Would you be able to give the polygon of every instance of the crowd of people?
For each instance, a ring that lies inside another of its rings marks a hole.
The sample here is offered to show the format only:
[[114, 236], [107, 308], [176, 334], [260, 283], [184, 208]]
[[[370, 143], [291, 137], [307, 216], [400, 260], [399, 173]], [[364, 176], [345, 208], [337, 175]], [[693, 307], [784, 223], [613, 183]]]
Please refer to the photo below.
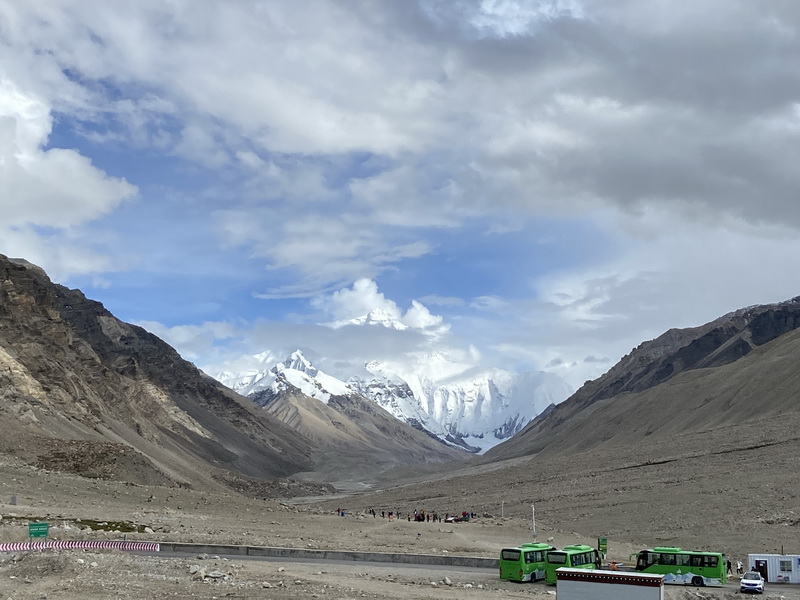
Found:
[[[475, 513], [470, 511], [463, 511], [460, 513], [445, 513], [443, 517], [439, 512], [426, 512], [425, 509], [414, 509], [413, 513], [407, 511], [404, 516], [403, 511], [381, 510], [379, 514], [384, 519], [394, 520], [404, 519], [410, 522], [444, 522], [448, 523], [459, 522], [465, 522], [475, 518]], [[373, 508], [363, 511], [376, 519], [378, 514]], [[337, 508], [336, 512], [338, 516], [343, 517], [347, 515], [347, 511], [342, 508]]]

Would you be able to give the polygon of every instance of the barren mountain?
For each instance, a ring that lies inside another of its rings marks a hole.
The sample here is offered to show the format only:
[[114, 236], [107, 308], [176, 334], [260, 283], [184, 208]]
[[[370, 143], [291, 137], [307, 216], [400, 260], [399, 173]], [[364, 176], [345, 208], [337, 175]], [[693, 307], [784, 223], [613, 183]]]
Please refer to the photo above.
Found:
[[700, 327], [668, 331], [654, 340], [642, 343], [600, 378], [588, 382], [566, 401], [530, 423], [520, 434], [487, 454], [488, 460], [498, 460], [543, 452], [548, 454], [590, 449], [600, 444], [628, 444], [640, 442], [649, 436], [697, 432], [713, 427], [736, 424], [745, 419], [759, 419], [800, 412], [797, 394], [800, 389], [800, 372], [797, 368], [799, 351], [796, 330], [800, 325], [800, 301], [799, 297], [777, 304], [750, 307], [729, 314]]
[[[326, 403], [298, 392], [282, 392], [276, 395], [268, 394], [269, 402], [265, 404], [264, 410], [327, 450], [319, 456], [314, 473], [303, 473], [304, 478], [333, 484], [340, 489], [360, 489], [373, 482], [376, 475], [398, 466], [414, 467], [425, 464], [467, 460], [469, 453], [447, 446], [437, 439], [400, 421], [373, 402], [357, 395], [331, 396]], [[259, 397], [257, 393], [253, 399], [258, 403]]]
[[163, 341], [139, 327], [119, 321], [99, 303], [86, 298], [80, 291], [53, 284], [41, 269], [22, 260], [10, 260], [0, 254], [0, 452], [11, 453], [41, 467], [137, 483], [204, 486], [224, 484], [258, 495], [270, 492], [265, 481], [302, 474], [309, 480], [367, 479], [393, 466], [459, 459], [463, 454], [400, 422], [379, 407], [362, 399], [338, 398], [328, 406], [317, 400], [289, 397], [265, 410], [201, 372]]
[[212, 485], [216, 479], [226, 480], [233, 476], [274, 479], [310, 467], [314, 450], [309, 441], [195, 368], [164, 342], [143, 329], [118, 320], [99, 303], [87, 299], [81, 292], [53, 284], [42, 270], [23, 261], [12, 261], [0, 254], [0, 448], [41, 466], [142, 483], [184, 483]]

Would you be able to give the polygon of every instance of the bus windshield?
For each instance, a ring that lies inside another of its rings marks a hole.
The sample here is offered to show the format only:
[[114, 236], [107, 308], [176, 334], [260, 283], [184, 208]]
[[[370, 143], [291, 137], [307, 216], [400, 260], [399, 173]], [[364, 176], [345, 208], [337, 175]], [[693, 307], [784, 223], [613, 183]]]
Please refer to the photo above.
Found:
[[501, 558], [504, 560], [515, 561], [519, 561], [521, 553], [519, 549], [503, 549], [501, 552]]

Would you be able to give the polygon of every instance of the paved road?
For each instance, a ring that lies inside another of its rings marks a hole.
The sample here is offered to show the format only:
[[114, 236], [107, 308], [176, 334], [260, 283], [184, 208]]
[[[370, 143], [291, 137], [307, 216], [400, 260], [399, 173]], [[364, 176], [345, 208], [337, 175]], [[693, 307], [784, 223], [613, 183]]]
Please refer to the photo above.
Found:
[[[439, 572], [443, 571], [465, 573], [497, 573], [497, 568], [484, 568], [471, 566], [447, 565], [413, 564], [401, 562], [346, 560], [323, 558], [313, 558], [281, 557], [235, 554], [215, 554], [212, 556], [233, 561], [243, 561], [247, 560], [266, 561], [280, 563], [345, 565], [349, 566], [360, 565], [376, 568], [382, 567], [396, 569], [403, 568], [435, 571]], [[190, 559], [198, 558], [201, 554], [185, 552], [174, 552], [168, 549], [157, 552], [146, 552], [138, 551], [130, 553], [145, 556]], [[206, 560], [211, 557], [207, 554], [202, 554]]]

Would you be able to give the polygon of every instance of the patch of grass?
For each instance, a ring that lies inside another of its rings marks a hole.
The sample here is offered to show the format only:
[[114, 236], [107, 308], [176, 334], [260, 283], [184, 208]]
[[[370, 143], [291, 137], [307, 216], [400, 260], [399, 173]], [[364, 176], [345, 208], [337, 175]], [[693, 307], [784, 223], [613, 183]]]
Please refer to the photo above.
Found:
[[19, 522], [50, 522], [52, 527], [55, 522], [66, 522], [72, 525], [79, 526], [87, 526], [94, 531], [118, 531], [124, 533], [144, 533], [144, 525], [139, 525], [131, 522], [121, 521], [101, 521], [82, 519], [74, 520], [58, 518], [59, 519], [51, 519], [47, 517], [26, 517], [7, 515], [3, 515], [1, 520], [9, 520]]

